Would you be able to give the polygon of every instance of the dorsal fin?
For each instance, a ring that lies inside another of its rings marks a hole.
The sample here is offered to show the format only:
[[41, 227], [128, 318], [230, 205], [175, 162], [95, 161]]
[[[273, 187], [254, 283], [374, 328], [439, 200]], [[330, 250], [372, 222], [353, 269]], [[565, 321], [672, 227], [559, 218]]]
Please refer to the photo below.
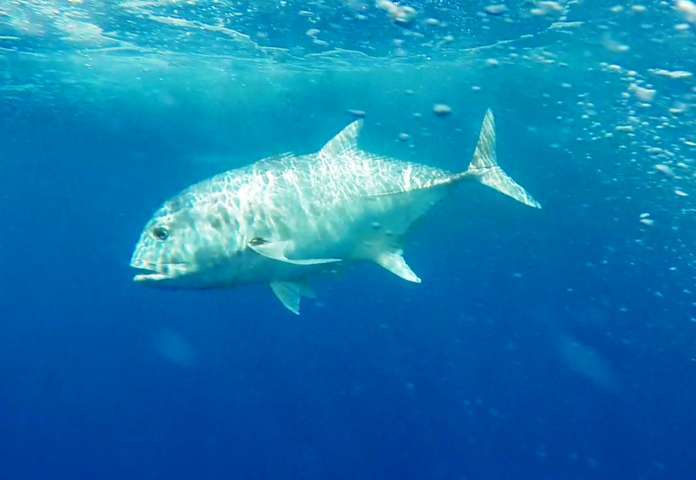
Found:
[[364, 122], [360, 119], [351, 123], [324, 145], [318, 154], [321, 156], [335, 156], [356, 150], [357, 150], [357, 140], [363, 123]]

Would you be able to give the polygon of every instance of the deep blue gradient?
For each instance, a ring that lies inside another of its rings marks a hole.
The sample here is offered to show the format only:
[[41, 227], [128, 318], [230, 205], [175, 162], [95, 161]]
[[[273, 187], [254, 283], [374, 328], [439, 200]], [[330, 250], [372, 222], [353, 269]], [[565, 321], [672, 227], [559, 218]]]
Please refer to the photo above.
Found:
[[[113, 52], [51, 44], [54, 26], [37, 36], [3, 24], [2, 34], [22, 36], [0, 59], [0, 198], [0, 479], [140, 479], [690, 479], [696, 473], [696, 321], [694, 81], [651, 73], [651, 69], [695, 71], [693, 32], [673, 29], [687, 20], [670, 5], [617, 13], [579, 3], [566, 20], [586, 24], [548, 31], [548, 16], [518, 15], [525, 2], [509, 2], [509, 20], [479, 14], [485, 2], [462, 11], [457, 2], [428, 2], [418, 10], [451, 22], [448, 32], [467, 39], [454, 47], [412, 46], [405, 58], [387, 41], [427, 27], [382, 25], [384, 12], [365, 3], [366, 28], [386, 30], [355, 33], [356, 51], [376, 57], [332, 62], [307, 56], [322, 45], [304, 45], [306, 25], [288, 14], [248, 13], [254, 21], [286, 25], [287, 30], [268, 28], [268, 46], [287, 45], [293, 60], [256, 62], [244, 56], [197, 57], [206, 44], [174, 36], [159, 44], [169, 52]], [[336, 278], [322, 278], [314, 284], [319, 298], [305, 302], [300, 318], [287, 313], [264, 284], [223, 291], [156, 290], [133, 284], [128, 261], [140, 230], [161, 202], [194, 182], [274, 153], [314, 151], [352, 119], [349, 108], [367, 111], [360, 143], [367, 150], [460, 171], [471, 159], [483, 113], [490, 107], [497, 114], [498, 162], [545, 206], [541, 211], [529, 209], [478, 184], [461, 186], [417, 225], [405, 249], [406, 258], [424, 283], [412, 285], [373, 265], [356, 265]], [[318, 20], [340, 48], [346, 48], [353, 26], [344, 14]], [[117, 9], [101, 18], [104, 31], [126, 32], [130, 13]], [[170, 31], [137, 31], [141, 47]], [[451, 117], [435, 117], [431, 106], [444, 101], [453, 108]], [[479, 51], [463, 48], [492, 42], [491, 38], [518, 40]], [[632, 83], [658, 91], [654, 99], [637, 98]], [[210, 4], [196, 19], [218, 14]], [[289, 2], [295, 10], [323, 7]], [[400, 131], [411, 134], [408, 142], [397, 141]], [[627, 53], [613, 42], [631, 44]]]

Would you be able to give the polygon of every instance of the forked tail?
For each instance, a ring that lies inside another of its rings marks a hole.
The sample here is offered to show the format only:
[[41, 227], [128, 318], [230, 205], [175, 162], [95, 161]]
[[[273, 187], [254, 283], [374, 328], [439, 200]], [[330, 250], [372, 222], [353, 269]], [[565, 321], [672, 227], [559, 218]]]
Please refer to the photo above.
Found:
[[479, 140], [471, 163], [466, 174], [475, 176], [479, 182], [492, 188], [528, 206], [535, 208], [541, 208], [540, 203], [527, 193], [524, 188], [517, 183], [503, 171], [496, 161], [495, 140], [495, 130], [494, 117], [492, 112], [489, 108], [486, 113], [482, 125]]

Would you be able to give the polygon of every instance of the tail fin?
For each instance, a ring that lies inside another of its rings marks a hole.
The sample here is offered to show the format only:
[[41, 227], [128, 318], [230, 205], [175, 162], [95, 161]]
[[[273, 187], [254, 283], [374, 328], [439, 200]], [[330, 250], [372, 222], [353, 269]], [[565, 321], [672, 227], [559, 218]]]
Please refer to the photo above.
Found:
[[518, 184], [513, 179], [507, 175], [497, 163], [496, 159], [495, 144], [495, 132], [494, 117], [492, 112], [489, 108], [486, 113], [482, 125], [479, 140], [471, 163], [466, 173], [474, 175], [481, 183], [490, 187], [528, 206], [535, 208], [541, 208], [541, 205]]

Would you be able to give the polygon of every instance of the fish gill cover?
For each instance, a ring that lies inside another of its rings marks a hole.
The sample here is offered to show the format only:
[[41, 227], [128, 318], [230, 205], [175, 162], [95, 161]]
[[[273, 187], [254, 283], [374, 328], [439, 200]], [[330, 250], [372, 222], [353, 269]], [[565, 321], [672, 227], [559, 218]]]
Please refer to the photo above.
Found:
[[[6, 0], [0, 3], [0, 266], [0, 478], [417, 478], [421, 479], [594, 478], [684, 479], [693, 477], [696, 387], [696, 111], [696, 4], [688, 0], [638, 1], [346, 1]], [[482, 116], [488, 107], [496, 113], [498, 159], [545, 207], [538, 212], [474, 186], [458, 189], [417, 227], [406, 246], [409, 262], [424, 283], [410, 286], [368, 264], [321, 282], [299, 319], [287, 317], [266, 286], [204, 292], [144, 290], [132, 284], [127, 260], [142, 225], [163, 201], [194, 182], [271, 155], [314, 152], [355, 117], [366, 118], [359, 144], [368, 151], [461, 172], [471, 160]]]

